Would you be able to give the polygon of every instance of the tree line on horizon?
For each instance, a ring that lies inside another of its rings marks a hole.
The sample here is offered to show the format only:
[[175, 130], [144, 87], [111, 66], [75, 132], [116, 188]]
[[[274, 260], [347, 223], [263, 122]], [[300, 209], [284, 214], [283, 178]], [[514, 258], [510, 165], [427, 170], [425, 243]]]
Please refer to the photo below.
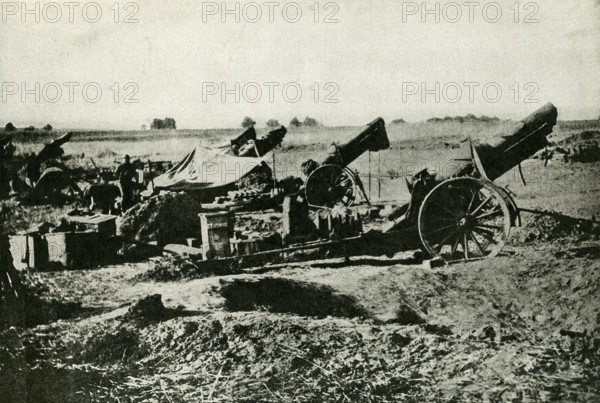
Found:
[[158, 118], [154, 118], [151, 124], [150, 128], [153, 130], [176, 130], [176, 123], [175, 119], [168, 117], [167, 117], [163, 119]]
[[[8, 122], [5, 126], [4, 128], [4, 132], [14, 132], [18, 130], [14, 125], [12, 122]], [[25, 132], [33, 132], [37, 129], [32, 125], [21, 129]], [[52, 131], [53, 129], [52, 125], [48, 124], [46, 124], [42, 129], [42, 130], [47, 131]]]
[[[302, 127], [300, 126], [312, 127], [321, 126], [321, 123], [312, 117], [306, 116], [304, 121], [300, 121], [296, 116], [289, 122], [289, 127]], [[242, 120], [241, 127], [244, 128], [248, 128], [253, 126], [257, 123], [255, 120], [248, 116], [247, 116]], [[270, 119], [266, 121], [266, 126], [270, 128], [275, 128], [281, 126], [281, 125], [277, 119]]]

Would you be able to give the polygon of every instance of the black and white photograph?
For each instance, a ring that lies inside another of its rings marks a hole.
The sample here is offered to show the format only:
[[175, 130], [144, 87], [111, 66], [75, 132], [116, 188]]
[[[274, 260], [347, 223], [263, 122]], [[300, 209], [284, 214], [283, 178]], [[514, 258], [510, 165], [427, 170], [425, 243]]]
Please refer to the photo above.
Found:
[[167, 0], [0, 1], [0, 403], [78, 402], [600, 402], [600, 0], [458, 0], [351, 0], [239, 1]]

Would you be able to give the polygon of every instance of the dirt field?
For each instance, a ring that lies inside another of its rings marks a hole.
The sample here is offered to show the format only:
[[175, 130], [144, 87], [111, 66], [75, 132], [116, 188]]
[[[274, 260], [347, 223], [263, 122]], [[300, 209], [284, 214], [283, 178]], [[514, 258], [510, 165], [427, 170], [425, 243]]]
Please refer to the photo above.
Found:
[[[499, 257], [426, 270], [409, 250], [390, 258], [358, 257], [269, 266], [236, 274], [169, 281], [149, 280], [155, 263], [148, 261], [77, 271], [30, 273], [27, 280], [45, 303], [54, 300], [54, 308], [40, 326], [4, 329], [0, 351], [0, 395], [3, 401], [136, 401], [176, 402], [183, 401], [512, 401], [600, 401], [600, 231], [590, 220], [600, 216], [600, 163], [568, 163], [553, 159], [544, 167], [538, 158], [523, 163], [527, 186], [511, 171], [498, 181], [512, 190], [520, 207], [562, 213], [562, 217], [523, 213], [523, 227], [514, 231], [512, 240]], [[469, 135], [493, 133], [499, 126], [467, 127], [458, 125], [426, 126], [389, 127], [392, 149], [381, 153], [382, 194], [379, 199], [374, 181], [371, 195], [380, 200], [405, 200], [408, 194], [402, 176], [443, 163], [458, 143]], [[280, 177], [331, 141], [345, 129], [329, 129], [321, 133], [290, 133], [276, 157]], [[131, 138], [125, 142], [76, 140], [65, 147], [67, 154], [108, 155], [102, 162], [109, 165], [119, 149], [141, 149]], [[172, 151], [174, 155], [132, 155], [139, 158], [178, 159], [198, 139], [191, 133]], [[12, 220], [15, 230], [27, 225], [28, 208], [14, 205]], [[557, 142], [583, 129], [566, 125], [557, 129], [551, 140]], [[366, 154], [354, 164], [367, 184], [368, 160]], [[39, 207], [44, 218], [59, 212]], [[375, 174], [377, 155], [372, 155], [372, 166]], [[86, 159], [79, 156], [70, 163], [80, 163]]]

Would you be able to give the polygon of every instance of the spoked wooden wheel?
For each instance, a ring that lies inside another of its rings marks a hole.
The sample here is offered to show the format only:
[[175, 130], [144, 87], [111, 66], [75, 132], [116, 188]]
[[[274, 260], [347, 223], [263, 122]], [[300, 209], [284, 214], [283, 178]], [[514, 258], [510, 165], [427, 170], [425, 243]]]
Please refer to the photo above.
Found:
[[424, 199], [420, 208], [418, 219], [418, 230], [423, 247], [432, 256], [439, 256], [448, 261], [459, 260], [478, 259], [497, 255], [505, 244], [509, 234], [511, 223], [508, 205], [498, 190], [491, 184], [475, 178], [454, 178], [443, 182], [435, 187]]
[[353, 174], [349, 169], [341, 167], [337, 165], [323, 165], [313, 171], [309, 176], [306, 182], [305, 189], [308, 204], [314, 206], [334, 208], [333, 207], [340, 204], [347, 207], [352, 205], [356, 197], [357, 190], [356, 181]]

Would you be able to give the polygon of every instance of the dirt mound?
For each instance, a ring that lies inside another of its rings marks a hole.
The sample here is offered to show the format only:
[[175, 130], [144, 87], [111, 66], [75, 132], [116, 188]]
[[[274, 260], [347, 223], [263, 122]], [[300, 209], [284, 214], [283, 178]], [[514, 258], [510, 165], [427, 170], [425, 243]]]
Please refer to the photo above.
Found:
[[[11, 348], [4, 343], [0, 348], [0, 388], [3, 402], [45, 402], [50, 401], [59, 402], [89, 402], [91, 398], [86, 391], [93, 385], [95, 401], [111, 401], [109, 389], [112, 382], [106, 372], [100, 373], [89, 366], [82, 366], [70, 368], [56, 365], [26, 341], [17, 340], [22, 346], [18, 349]], [[1, 339], [5, 340], [4, 333]]]
[[586, 142], [582, 144], [567, 149], [568, 154], [566, 155], [566, 159], [570, 162], [578, 162], [587, 163], [596, 162], [600, 161], [600, 147], [597, 141], [592, 142]]
[[[543, 252], [537, 247], [524, 248], [518, 254], [426, 271], [416, 266], [338, 268], [331, 270], [301, 268], [286, 270], [286, 277], [253, 275], [236, 276], [216, 287], [231, 311], [190, 312], [140, 326], [117, 315], [77, 322], [69, 321], [30, 330], [17, 338], [3, 334], [0, 349], [30, 357], [27, 370], [5, 366], [0, 359], [0, 378], [7, 377], [1, 387], [19, 376], [40, 375], [52, 382], [55, 373], [70, 379], [69, 391], [96, 401], [146, 401], [163, 398], [168, 401], [278, 401], [297, 400], [299, 396], [308, 401], [568, 401], [597, 401], [600, 394], [600, 331], [597, 324], [600, 271], [597, 259], [555, 257], [564, 247], [546, 244]], [[361, 312], [391, 307], [407, 299], [427, 315], [427, 323], [380, 322]], [[131, 307], [129, 312], [152, 317], [155, 309], [162, 310], [159, 296], [152, 296]], [[55, 401], [74, 401], [39, 381], [36, 394]], [[35, 372], [35, 366], [48, 367], [55, 372]], [[40, 359], [37, 351], [53, 354]], [[95, 371], [95, 378], [81, 371]]]
[[233, 274], [237, 272], [234, 267], [230, 267], [222, 263], [216, 263], [213, 265], [205, 266], [201, 269], [193, 260], [177, 255], [165, 256], [153, 261], [150, 269], [138, 276], [138, 279], [143, 281], [147, 280], [158, 281], [176, 281], [186, 279], [196, 279], [219, 275]]
[[48, 299], [41, 297], [45, 287], [45, 285], [35, 281], [24, 275], [12, 269], [10, 275], [12, 284], [12, 288], [7, 284], [3, 284], [0, 293], [0, 330], [13, 326], [25, 328], [52, 322], [61, 319], [67, 319], [95, 312], [96, 310], [92, 308], [83, 308], [81, 302], [65, 302], [54, 299]]
[[129, 308], [128, 312], [124, 315], [123, 320], [127, 322], [132, 322], [140, 324], [145, 324], [162, 320], [167, 316], [167, 311], [162, 302], [160, 294], [154, 294], [141, 299], [131, 307]]
[[537, 214], [526, 214], [523, 218], [523, 225], [515, 230], [510, 242], [514, 245], [530, 242], [539, 241], [553, 241], [568, 238], [578, 241], [597, 240], [600, 235], [600, 224], [589, 220], [579, 219], [567, 216], [557, 212], [551, 212], [542, 211]]
[[[555, 339], [538, 342], [497, 341], [496, 330], [489, 326], [482, 328], [471, 338], [430, 333], [422, 326], [375, 325], [353, 319], [314, 320], [287, 316], [270, 316], [263, 313], [236, 313], [234, 314], [198, 316], [185, 320], [162, 322], [141, 331], [91, 328], [94, 335], [86, 341], [90, 361], [105, 367], [112, 366], [129, 375], [111, 389], [114, 396], [138, 401], [149, 400], [153, 396], [168, 396], [171, 401], [231, 400], [238, 401], [293, 400], [299, 396], [310, 401], [330, 401], [344, 399], [350, 401], [516, 401], [526, 399], [537, 401], [590, 401], [598, 396], [598, 370], [589, 370], [599, 363], [598, 342], [584, 335], [557, 335]], [[104, 378], [100, 376], [86, 388], [91, 397], [103, 391], [97, 385]], [[110, 341], [114, 348], [105, 348]]]
[[600, 131], [582, 131], [571, 135], [559, 141], [555, 145], [544, 150], [539, 154], [542, 159], [561, 159], [566, 162], [575, 162], [588, 163], [600, 161]]
[[182, 192], [154, 196], [144, 202], [133, 207], [123, 216], [120, 226], [121, 234], [127, 239], [143, 242], [156, 241], [161, 245], [189, 237], [198, 237], [198, 215], [201, 210], [201, 203], [189, 195]]
[[600, 131], [594, 130], [587, 130], [579, 133], [575, 133], [562, 140], [557, 143], [560, 145], [567, 145], [584, 141], [595, 140], [600, 140]]
[[125, 363], [143, 358], [147, 353], [147, 346], [141, 341], [139, 332], [134, 328], [125, 326], [121, 326], [101, 333], [91, 332], [78, 347], [73, 348], [75, 362], [92, 362], [98, 364], [104, 364]]
[[296, 281], [282, 278], [263, 278], [258, 280], [235, 280], [225, 283], [221, 281], [223, 285], [219, 291], [225, 298], [225, 309], [231, 311], [243, 311], [264, 310], [279, 313], [292, 313], [304, 316], [324, 317], [328, 316], [345, 317], [358, 317], [367, 318], [371, 315], [356, 302], [354, 298], [336, 293], [331, 287], [305, 282]]

